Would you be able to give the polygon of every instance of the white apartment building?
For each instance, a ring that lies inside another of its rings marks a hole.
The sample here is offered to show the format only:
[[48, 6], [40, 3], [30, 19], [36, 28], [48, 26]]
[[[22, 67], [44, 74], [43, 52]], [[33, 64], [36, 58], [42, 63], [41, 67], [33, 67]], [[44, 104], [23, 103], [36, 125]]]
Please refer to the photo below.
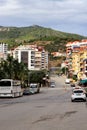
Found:
[[48, 69], [48, 53], [44, 51], [44, 49], [39, 50], [36, 46], [37, 45], [34, 46], [33, 44], [33, 47], [29, 45], [24, 45], [22, 46], [22, 45], [16, 48], [12, 51], [13, 58], [19, 59], [17, 60], [20, 62], [24, 62], [30, 71], [31, 70], [37, 70]]
[[26, 46], [20, 46], [16, 48], [12, 51], [13, 58], [18, 59], [19, 64], [20, 62], [24, 62], [24, 63], [28, 68], [30, 70], [34, 70], [35, 54], [35, 53], [34, 49], [32, 49]]
[[4, 43], [0, 43], [0, 62], [2, 59], [5, 60], [7, 59], [8, 51], [8, 44]]

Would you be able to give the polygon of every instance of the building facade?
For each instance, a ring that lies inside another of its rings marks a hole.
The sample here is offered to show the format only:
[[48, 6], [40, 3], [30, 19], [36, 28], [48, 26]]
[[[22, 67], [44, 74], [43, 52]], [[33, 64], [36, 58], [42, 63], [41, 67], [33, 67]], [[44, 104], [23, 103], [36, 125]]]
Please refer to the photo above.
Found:
[[6, 60], [7, 59], [8, 51], [8, 44], [4, 43], [0, 43], [0, 62], [2, 60]]
[[18, 59], [19, 62], [24, 62], [26, 66], [27, 66], [29, 70], [37, 70], [48, 69], [48, 52], [45, 51], [44, 48], [38, 47], [35, 45], [36, 46], [32, 45], [34, 46], [28, 45], [22, 45], [24, 46], [20, 46], [16, 48], [12, 51], [13, 58], [14, 58]]
[[66, 56], [67, 54], [66, 59], [68, 61], [68, 65], [69, 64], [72, 66], [68, 66], [72, 68], [72, 73], [78, 76], [78, 79], [82, 78], [87, 75], [86, 68], [87, 70], [86, 66], [87, 52], [87, 40], [84, 40], [80, 41], [70, 42], [66, 44]]

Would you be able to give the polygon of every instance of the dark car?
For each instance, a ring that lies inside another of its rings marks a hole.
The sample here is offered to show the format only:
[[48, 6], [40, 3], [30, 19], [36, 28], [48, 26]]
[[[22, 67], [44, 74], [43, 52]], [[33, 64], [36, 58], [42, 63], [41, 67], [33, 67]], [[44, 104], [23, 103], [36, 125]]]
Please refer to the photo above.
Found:
[[73, 83], [72, 82], [71, 87], [75, 87], [75, 84]]
[[23, 95], [30, 95], [30, 93], [29, 89], [25, 89], [23, 92]]

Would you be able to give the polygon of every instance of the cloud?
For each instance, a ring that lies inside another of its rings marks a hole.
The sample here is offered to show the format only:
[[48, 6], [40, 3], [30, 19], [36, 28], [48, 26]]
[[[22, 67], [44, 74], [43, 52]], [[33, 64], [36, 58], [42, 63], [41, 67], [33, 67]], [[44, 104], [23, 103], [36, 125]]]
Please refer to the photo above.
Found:
[[0, 7], [0, 16], [14, 15], [16, 14], [16, 12], [20, 7], [20, 5], [19, 5], [17, 0], [6, 0], [2, 1], [2, 0], [0, 2], [1, 2]]
[[81, 1], [83, 0], [75, 0], [74, 2], [71, 0], [46, 0], [42, 1], [44, 0], [37, 0], [37, 3], [36, 0], [25, 0], [27, 1], [21, 0], [4, 0], [4, 2], [3, 6], [0, 7], [0, 12], [1, 10], [0, 16], [1, 14], [4, 15], [8, 15], [8, 11], [10, 15], [11, 13], [16, 14], [17, 10], [20, 15], [21, 11], [23, 14], [36, 14], [34, 15], [39, 14], [50, 14], [54, 15], [59, 14], [61, 15], [62, 14], [66, 15], [64, 14], [67, 13], [65, 14], [74, 13], [78, 12], [84, 2]]
[[[74, 29], [68, 30], [68, 28], [71, 28], [71, 26], [76, 27], [76, 25], [82, 26], [86, 25], [87, 17], [87, 1], [85, 0], [25, 0], [27, 1], [21, 0], [0, 0], [0, 14], [1, 20], [0, 24], [4, 23], [4, 25], [9, 24], [19, 26], [26, 26], [32, 24], [39, 24], [44, 26], [56, 28], [57, 27], [59, 27], [62, 31], [64, 27], [66, 29], [63, 31], [73, 31], [74, 33]], [[67, 29], [65, 27], [63, 26], [67, 26]], [[76, 33], [76, 29], [75, 27], [75, 31]], [[81, 31], [80, 29], [79, 33]], [[81, 28], [82, 30], [82, 27]], [[78, 33], [78, 30], [77, 31]]]

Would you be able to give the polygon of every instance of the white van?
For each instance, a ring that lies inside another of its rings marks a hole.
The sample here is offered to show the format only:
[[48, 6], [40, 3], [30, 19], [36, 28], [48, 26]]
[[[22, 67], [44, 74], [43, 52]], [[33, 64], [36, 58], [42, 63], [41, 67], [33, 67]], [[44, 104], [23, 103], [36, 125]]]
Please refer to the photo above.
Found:
[[21, 86], [21, 82], [19, 80], [7, 79], [1, 79], [0, 82], [0, 97], [18, 97], [23, 95], [23, 92]]

